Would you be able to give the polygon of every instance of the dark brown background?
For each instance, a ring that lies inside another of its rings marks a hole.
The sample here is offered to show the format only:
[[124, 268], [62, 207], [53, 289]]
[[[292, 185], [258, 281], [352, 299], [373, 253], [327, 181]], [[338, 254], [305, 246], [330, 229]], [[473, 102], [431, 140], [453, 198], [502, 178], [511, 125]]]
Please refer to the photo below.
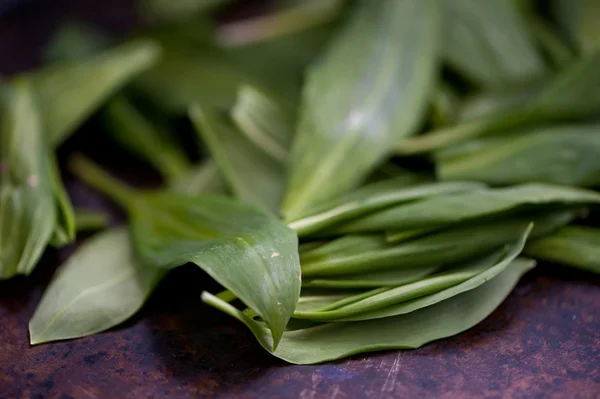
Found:
[[[524, 277], [514, 292], [487, 320], [465, 333], [413, 351], [395, 351], [356, 356], [348, 360], [317, 366], [292, 366], [269, 356], [240, 324], [202, 303], [199, 297], [201, 289], [217, 290], [216, 284], [195, 267], [184, 267], [173, 272], [159, 287], [149, 302], [134, 319], [109, 332], [82, 339], [33, 347], [28, 346], [27, 324], [56, 266], [66, 259], [72, 248], [58, 252], [49, 250], [32, 276], [0, 283], [0, 398], [163, 398], [195, 397], [302, 398], [360, 398], [419, 397], [600, 398], [600, 278], [543, 264]], [[7, 75], [39, 64], [39, 50], [62, 19], [83, 18], [118, 32], [126, 32], [136, 18], [128, 2], [116, 0], [58, 0], [35, 3], [0, 16], [0, 74]], [[127, 160], [127, 168], [118, 152], [110, 158], [102, 155], [103, 139], [98, 137], [96, 124], [92, 119], [62, 152], [77, 148], [88, 152], [125, 178], [139, 183], [152, 184], [157, 178], [143, 166]], [[65, 175], [70, 193], [76, 204], [109, 210], [116, 222], [120, 216], [108, 203]]]

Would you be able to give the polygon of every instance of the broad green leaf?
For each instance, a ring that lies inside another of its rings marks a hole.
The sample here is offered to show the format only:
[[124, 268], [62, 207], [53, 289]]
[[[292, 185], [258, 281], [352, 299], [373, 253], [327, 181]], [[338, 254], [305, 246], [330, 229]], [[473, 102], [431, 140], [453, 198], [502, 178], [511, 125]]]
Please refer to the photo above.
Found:
[[293, 317], [318, 321], [355, 321], [394, 316], [412, 311], [431, 305], [478, 286], [490, 280], [506, 269], [522, 251], [532, 226], [531, 224], [521, 232], [521, 236], [514, 242], [508, 245], [503, 249], [471, 262], [463, 266], [429, 276], [417, 281], [380, 291], [374, 291], [371, 295], [361, 294], [361, 299], [340, 307], [332, 304], [331, 309], [305, 312], [296, 311]]
[[129, 235], [126, 229], [120, 228], [102, 233], [85, 242], [58, 271], [54, 279], [46, 290], [29, 324], [31, 345], [53, 341], [81, 337], [104, 331], [121, 323], [138, 311], [163, 275], [165, 270], [141, 266], [134, 258], [131, 248]]
[[124, 97], [120, 96], [112, 100], [107, 104], [105, 112], [108, 130], [117, 142], [137, 156], [153, 165], [168, 182], [174, 181], [184, 174], [191, 167], [187, 157], [169, 132], [159, 128], [155, 122], [150, 120], [143, 115]]
[[144, 266], [168, 269], [190, 262], [195, 263], [265, 320], [272, 332], [275, 348], [298, 300], [301, 282], [298, 254], [298, 240], [296, 234], [273, 215], [256, 207], [226, 197], [209, 195], [193, 196], [172, 192], [138, 192], [116, 181], [89, 161], [77, 157], [73, 162], [73, 171], [83, 179], [121, 204], [128, 210], [133, 244], [140, 261]]
[[28, 275], [34, 268], [51, 237], [57, 221], [57, 210], [54, 194], [54, 183], [51, 173], [52, 163], [49, 144], [41, 126], [41, 122], [35, 102], [35, 96], [29, 80], [22, 78], [17, 78], [9, 84], [4, 85], [0, 94], [0, 275], [0, 279], [10, 278], [18, 274]]
[[108, 227], [109, 223], [109, 218], [104, 212], [82, 209], [76, 209], [74, 214], [75, 218], [75, 225], [77, 232], [82, 231], [99, 230]]
[[512, 0], [453, 0], [447, 1], [441, 0], [445, 24], [443, 54], [447, 62], [455, 69], [475, 83], [484, 86], [500, 86], [517, 81], [523, 81], [545, 73], [545, 65], [530, 35], [526, 22]]
[[531, 183], [511, 187], [470, 191], [459, 193], [452, 193], [424, 199], [420, 201], [396, 206], [353, 220], [336, 228], [334, 233], [356, 233], [386, 230], [408, 230], [440, 227], [461, 222], [471, 221], [480, 218], [500, 217], [509, 214], [521, 214], [526, 215], [530, 212], [551, 209], [557, 210], [574, 209], [583, 207], [600, 205], [600, 193], [585, 189], [540, 183]]
[[227, 193], [227, 184], [221, 175], [217, 166], [212, 159], [210, 159], [192, 167], [182, 176], [170, 185], [170, 189], [175, 191], [192, 195], [203, 193], [223, 194]]
[[404, 180], [389, 179], [379, 182], [370, 184], [360, 188], [351, 193], [319, 203], [305, 210], [297, 217], [289, 221], [289, 225], [302, 237], [319, 231], [331, 226], [383, 209], [400, 204], [408, 203], [435, 196], [459, 192], [466, 192], [486, 187], [476, 182], [456, 182], [456, 184], [434, 183], [427, 183], [406, 187]]
[[439, 178], [443, 180], [473, 180], [485, 182], [494, 185], [504, 185], [525, 183], [530, 181], [589, 187], [600, 185], [600, 125], [565, 125], [534, 129], [530, 131], [521, 131], [510, 134], [479, 139], [459, 145], [460, 148], [456, 150], [451, 147], [448, 151], [443, 151], [437, 155], [437, 169]]
[[294, 218], [315, 203], [332, 198], [356, 186], [389, 155], [391, 147], [402, 138], [416, 132], [427, 108], [437, 65], [437, 50], [440, 22], [435, 0], [382, 0], [377, 2], [359, 2], [347, 24], [336, 36], [321, 59], [309, 71], [304, 90], [298, 130], [292, 148], [286, 189], [282, 209], [287, 218]]
[[[522, 275], [532, 267], [532, 263], [516, 261], [512, 266], [495, 278], [474, 289], [435, 304], [404, 315], [358, 322], [330, 323], [313, 327], [286, 332], [273, 355], [291, 363], [300, 364], [311, 364], [338, 359], [359, 353], [393, 349], [410, 349], [417, 348], [435, 340], [455, 335], [474, 326], [486, 318], [506, 298]], [[205, 292], [201, 295], [205, 302], [237, 319], [246, 325], [256, 337], [261, 346], [270, 351], [271, 346], [268, 331], [263, 324], [252, 319], [229, 304]]]
[[344, 0], [297, 0], [284, 2], [284, 6], [272, 12], [252, 18], [226, 23], [219, 27], [217, 33], [219, 42], [229, 46], [242, 45], [271, 39], [308, 29], [331, 21], [338, 15], [343, 4]]
[[295, 132], [294, 128], [295, 116], [291, 105], [286, 106], [251, 86], [246, 85], [240, 88], [236, 102], [231, 112], [232, 119], [243, 134], [255, 145], [273, 158], [283, 163], [287, 161], [290, 146]]
[[350, 273], [362, 273], [395, 268], [409, 268], [450, 265], [480, 256], [517, 239], [531, 221], [536, 224], [531, 237], [538, 237], [551, 232], [569, 223], [574, 217], [571, 212], [546, 212], [542, 215], [534, 214], [491, 221], [483, 220], [472, 224], [457, 226], [413, 240], [396, 244], [389, 244], [380, 248], [365, 250], [347, 251], [317, 258], [302, 259], [302, 271], [304, 278], [346, 275]]
[[283, 165], [267, 156], [233, 126], [214, 112], [204, 109], [197, 105], [192, 105], [189, 114], [199, 136], [207, 146], [222, 176], [228, 183], [232, 192], [239, 198], [247, 202], [278, 213], [280, 200], [285, 178]]
[[581, 53], [593, 53], [600, 50], [600, 26], [597, 24], [600, 17], [600, 2], [597, 0], [553, 0], [552, 5], [554, 9], [554, 15]]
[[400, 142], [397, 147], [398, 153], [406, 155], [437, 150], [473, 137], [500, 132], [530, 124], [578, 119], [588, 116], [600, 107], [600, 52], [576, 59], [567, 65], [558, 73], [537, 89], [531, 91], [525, 90], [523, 94], [528, 100], [517, 98], [505, 103], [511, 107], [503, 107], [499, 112], [464, 122], [454, 126], [431, 132], [427, 134]]
[[568, 226], [559, 230], [552, 234], [535, 241], [528, 243], [525, 250], [526, 254], [537, 259], [544, 260], [593, 272], [600, 273], [600, 230], [596, 228], [581, 226]]
[[46, 132], [54, 145], [58, 145], [84, 121], [108, 98], [135, 76], [155, 63], [159, 55], [159, 47], [153, 42], [145, 40], [127, 43], [86, 58], [82, 60], [69, 60], [51, 65], [38, 72], [34, 73], [33, 77], [41, 109], [42, 118]]

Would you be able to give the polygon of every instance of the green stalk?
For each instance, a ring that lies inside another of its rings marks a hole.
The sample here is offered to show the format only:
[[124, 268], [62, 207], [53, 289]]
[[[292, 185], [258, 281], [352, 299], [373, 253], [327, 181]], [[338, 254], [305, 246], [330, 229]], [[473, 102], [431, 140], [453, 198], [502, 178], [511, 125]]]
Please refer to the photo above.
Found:
[[140, 194], [134, 188], [116, 179], [102, 169], [92, 161], [81, 155], [75, 155], [69, 162], [69, 168], [73, 173], [87, 184], [116, 202], [127, 208], [134, 204]]

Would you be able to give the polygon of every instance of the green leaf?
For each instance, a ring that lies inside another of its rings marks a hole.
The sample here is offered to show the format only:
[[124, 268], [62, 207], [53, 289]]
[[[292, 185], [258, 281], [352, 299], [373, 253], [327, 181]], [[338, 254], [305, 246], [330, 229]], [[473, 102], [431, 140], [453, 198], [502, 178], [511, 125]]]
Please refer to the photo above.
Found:
[[295, 312], [293, 317], [318, 321], [356, 321], [395, 316], [413, 311], [431, 305], [479, 286], [495, 277], [509, 266], [522, 251], [532, 226], [531, 224], [521, 232], [521, 236], [513, 243], [509, 244], [503, 249], [471, 262], [465, 265], [426, 277], [420, 280], [381, 291], [374, 292], [370, 295], [361, 294], [363, 298], [340, 307], [334, 304], [330, 305], [331, 309], [316, 311]]
[[258, 84], [253, 76], [238, 65], [230, 61], [218, 50], [206, 46], [194, 48], [178, 44], [166, 43], [163, 47], [163, 56], [158, 64], [138, 77], [135, 82], [135, 87], [148, 99], [167, 112], [178, 113], [184, 113], [190, 104], [196, 103], [221, 109], [228, 109], [235, 101], [237, 89], [242, 84], [248, 82]]
[[153, 165], [168, 182], [174, 181], [186, 173], [191, 166], [183, 150], [179, 148], [171, 133], [159, 128], [157, 123], [148, 119], [137, 110], [125, 97], [120, 96], [108, 102], [105, 112], [108, 130], [116, 141], [134, 154]]
[[56, 223], [54, 227], [53, 235], [49, 243], [56, 247], [62, 247], [71, 243], [75, 240], [76, 232], [76, 224], [74, 210], [62, 181], [57, 163], [54, 154], [50, 158], [50, 164], [49, 168], [50, 174], [50, 179], [58, 209]]
[[600, 17], [600, 3], [596, 0], [552, 0], [554, 15], [558, 20], [560, 24], [566, 31], [572, 41], [581, 53], [593, 53], [600, 50], [600, 28], [597, 21]]
[[75, 158], [72, 165], [74, 172], [87, 182], [120, 203], [128, 210], [134, 247], [141, 263], [146, 266], [164, 269], [173, 268], [188, 262], [195, 263], [264, 319], [271, 330], [275, 348], [298, 300], [301, 282], [298, 254], [298, 240], [296, 234], [273, 215], [256, 207], [226, 197], [207, 195], [193, 196], [171, 192], [142, 193], [134, 190], [114, 180], [85, 158]]
[[308, 279], [303, 281], [303, 287], [312, 288], [345, 289], [368, 288], [385, 287], [394, 286], [411, 283], [422, 279], [434, 272], [439, 267], [436, 265], [432, 266], [426, 266], [414, 268], [406, 268], [386, 270], [377, 270], [372, 272], [347, 274], [333, 278], [324, 278]]
[[291, 106], [287, 106], [251, 86], [245, 85], [239, 89], [237, 100], [231, 112], [232, 119], [241, 132], [255, 145], [274, 159], [284, 164], [287, 160], [290, 146], [294, 136], [294, 123], [295, 116]]
[[600, 125], [566, 125], [541, 128], [493, 137], [484, 138], [461, 144], [458, 149], [451, 148], [436, 155], [438, 176], [443, 180], [476, 180], [495, 185], [518, 184], [533, 181], [577, 186], [592, 187], [600, 184]]
[[139, 310], [160, 279], [165, 274], [164, 270], [141, 266], [134, 258], [130, 244], [129, 235], [126, 229], [120, 228], [97, 235], [80, 246], [61, 268], [45, 292], [29, 324], [31, 345], [53, 341], [81, 337], [104, 331], [123, 322]]
[[600, 194], [590, 190], [540, 183], [531, 183], [512, 187], [469, 191], [460, 193], [452, 193], [424, 199], [420, 201], [396, 206], [356, 219], [338, 227], [331, 233], [356, 233], [386, 230], [408, 230], [430, 228], [437, 228], [451, 224], [470, 221], [483, 217], [488, 218], [494, 217], [498, 218], [508, 214], [526, 214], [533, 211], [571, 209], [600, 205]]
[[45, 60], [53, 62], [64, 60], [76, 60], [90, 56], [96, 51], [107, 47], [111, 41], [106, 33], [94, 27], [77, 22], [67, 22], [60, 26], [44, 49], [44, 56]]
[[517, 239], [531, 221], [536, 222], [532, 237], [538, 237], [553, 231], [569, 223], [574, 217], [573, 212], [544, 212], [544, 214], [526, 214], [525, 216], [508, 218], [492, 221], [481, 220], [471, 224], [457, 226], [413, 240], [396, 244], [381, 244], [380, 248], [366, 250], [359, 248], [355, 251], [350, 249], [344, 252], [318, 257], [302, 258], [302, 271], [304, 278], [345, 275], [349, 273], [362, 273], [395, 268], [411, 268], [435, 266], [439, 267], [465, 261], [485, 254], [492, 250]]
[[159, 55], [159, 48], [155, 43], [146, 40], [127, 43], [81, 60], [65, 61], [47, 67], [33, 75], [41, 109], [42, 117], [46, 132], [54, 145], [58, 145], [84, 121], [108, 98], [135, 76], [155, 63]]
[[[422, 309], [406, 314], [387, 318], [358, 322], [331, 323], [284, 333], [281, 343], [273, 355], [294, 364], [311, 364], [338, 359], [359, 353], [391, 349], [413, 349], [435, 340], [455, 335], [476, 325], [488, 316], [508, 295], [522, 275], [533, 266], [530, 262], [517, 261], [503, 273], [479, 287]], [[268, 333], [263, 324], [252, 319], [232, 306], [205, 292], [201, 295], [205, 302], [239, 320], [251, 330], [261, 345], [268, 351], [271, 347]]]
[[528, 26], [512, 0], [453, 0], [449, 1], [441, 1], [445, 24], [443, 54], [448, 63], [459, 72], [477, 84], [484, 86], [501, 86], [511, 82], [527, 80], [545, 73], [545, 65], [528, 31]]
[[284, 7], [267, 14], [232, 22], [226, 23], [218, 28], [218, 42], [230, 46], [242, 45], [271, 39], [312, 28], [319, 25], [327, 23], [337, 17], [342, 7], [344, 0], [297, 0], [293, 1], [287, 1]]
[[435, 1], [427, 0], [383, 0], [376, 2], [359, 2], [348, 23], [337, 35], [322, 58], [309, 71], [304, 90], [298, 131], [293, 144], [289, 168], [289, 179], [282, 208], [284, 214], [290, 219], [315, 203], [332, 198], [358, 185], [379, 164], [389, 155], [391, 146], [401, 138], [416, 132], [427, 107], [437, 65], [437, 46], [440, 21]]
[[232, 192], [239, 198], [247, 202], [265, 208], [277, 214], [285, 179], [283, 166], [278, 162], [267, 156], [233, 126], [214, 112], [204, 109], [197, 105], [192, 105], [189, 114], [199, 136], [207, 146], [223, 177], [228, 183]]
[[213, 160], [209, 159], [197, 165], [193, 166], [182, 176], [171, 184], [169, 188], [174, 191], [195, 195], [202, 193], [225, 194], [227, 193], [227, 184], [221, 175], [217, 166]]
[[406, 186], [404, 179], [390, 179], [370, 184], [360, 188], [351, 193], [319, 203], [307, 209], [295, 218], [288, 222], [289, 226], [297, 232], [299, 236], [306, 236], [335, 225], [392, 206], [416, 201], [426, 198], [451, 193], [470, 191], [486, 187], [476, 182], [458, 182], [454, 184], [440, 183], [428, 183], [411, 186]]
[[528, 124], [578, 119], [585, 117], [596, 111], [600, 105], [600, 52], [574, 60], [539, 88], [533, 86], [533, 90], [526, 90], [521, 93], [526, 98], [515, 97], [505, 103], [508, 107], [503, 107], [496, 113], [472, 120], [450, 127], [431, 132], [422, 136], [400, 142], [397, 147], [398, 153], [406, 155], [437, 150], [473, 137], [501, 132]]
[[10, 278], [18, 274], [28, 275], [34, 268], [50, 239], [57, 220], [57, 212], [54, 194], [54, 187], [51, 173], [52, 163], [47, 138], [43, 132], [33, 91], [29, 79], [18, 78], [9, 84], [4, 85], [0, 94], [0, 177], [0, 279]]
[[535, 241], [531, 242], [526, 246], [525, 253], [529, 256], [542, 260], [561, 264], [600, 274], [600, 230], [596, 228], [581, 226], [568, 226], [559, 230], [552, 234]]
[[109, 224], [109, 220], [108, 216], [104, 213], [99, 211], [80, 209], [75, 209], [75, 225], [77, 231], [85, 231], [98, 230], [106, 228]]

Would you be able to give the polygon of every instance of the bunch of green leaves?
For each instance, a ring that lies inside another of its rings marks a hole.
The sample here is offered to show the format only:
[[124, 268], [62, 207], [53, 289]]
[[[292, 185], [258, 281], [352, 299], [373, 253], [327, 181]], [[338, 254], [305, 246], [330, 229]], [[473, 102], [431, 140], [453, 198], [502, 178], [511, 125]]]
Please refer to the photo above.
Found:
[[[411, 348], [467, 330], [491, 314], [538, 258], [598, 273], [598, 229], [570, 224], [600, 205], [597, 124], [594, 120], [600, 100], [600, 59], [592, 26], [585, 18], [597, 12], [592, 0], [577, 1], [572, 12], [560, 11], [552, 21], [511, 0], [387, 0], [346, 2], [339, 0], [286, 1], [265, 15], [213, 26], [209, 18], [224, 1], [187, 0], [174, 6], [161, 0], [144, 0], [139, 3], [150, 24], [126, 43], [106, 49], [108, 41], [85, 30], [72, 31], [53, 44], [51, 54], [61, 62], [2, 86], [3, 133], [0, 144], [0, 270], [7, 276], [31, 271], [48, 242], [68, 243], [77, 223], [80, 229], [102, 228], [107, 220], [82, 212], [74, 219], [51, 151], [98, 108], [112, 141], [157, 170], [164, 182], [159, 189], [142, 191], [120, 182], [83, 156], [72, 157], [71, 172], [121, 206], [128, 214], [127, 227], [111, 228], [84, 242], [58, 271], [30, 322], [32, 344], [85, 336], [111, 328], [135, 314], [169, 270], [189, 262], [200, 267], [226, 289], [218, 295], [202, 292], [203, 301], [241, 321], [269, 353], [295, 364], [317, 363], [368, 351]], [[181, 143], [181, 116], [188, 112], [190, 138], [198, 144], [200, 162]], [[434, 167], [424, 173], [399, 156], [415, 155]], [[562, 10], [567, 2], [556, 0], [552, 9]], [[113, 94], [132, 78], [129, 90]], [[17, 230], [11, 218], [23, 218]]]

